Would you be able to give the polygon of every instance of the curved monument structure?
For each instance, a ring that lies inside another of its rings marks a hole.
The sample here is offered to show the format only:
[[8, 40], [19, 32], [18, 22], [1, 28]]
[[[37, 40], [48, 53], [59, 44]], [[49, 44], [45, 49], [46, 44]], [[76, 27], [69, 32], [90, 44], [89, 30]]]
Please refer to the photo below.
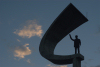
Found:
[[69, 64], [73, 63], [73, 59], [76, 58], [80, 59], [78, 60], [83, 60], [84, 58], [85, 57], [80, 54], [68, 55], [54, 55], [54, 50], [58, 42], [59, 42], [67, 35], [72, 31], [87, 21], [88, 21], [88, 19], [84, 17], [78, 9], [77, 9], [70, 3], [61, 13], [54, 21], [44, 35], [40, 43], [39, 50], [41, 55], [48, 60], [55, 64], [59, 64], [60, 65], [65, 64]]

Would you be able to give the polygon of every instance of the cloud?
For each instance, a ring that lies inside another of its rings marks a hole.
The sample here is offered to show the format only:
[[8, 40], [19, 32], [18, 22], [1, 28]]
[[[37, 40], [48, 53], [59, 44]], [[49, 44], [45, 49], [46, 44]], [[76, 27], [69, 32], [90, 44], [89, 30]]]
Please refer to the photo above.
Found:
[[27, 59], [26, 62], [33, 66], [34, 66], [34, 64], [30, 62], [32, 61], [29, 59]]
[[14, 60], [17, 60], [15, 57]]
[[20, 58], [25, 58], [26, 55], [30, 55], [31, 53], [31, 49], [30, 51], [29, 47], [26, 46], [30, 44], [24, 44], [26, 45], [16, 47], [14, 51], [14, 56], [19, 58], [22, 59]]
[[67, 67], [67, 65], [61, 65], [57, 66], [59, 65], [54, 66], [50, 64], [48, 64], [47, 67]]
[[30, 59], [28, 59], [27, 62], [30, 63], [31, 63]]
[[19, 41], [21, 40], [17, 39], [18, 42], [21, 42]]
[[13, 32], [13, 33], [18, 35], [24, 38], [24, 37], [31, 38], [33, 36], [37, 36], [41, 38], [42, 37], [41, 33], [42, 35], [43, 31], [41, 28], [42, 26], [37, 24], [36, 22], [38, 21], [35, 20], [28, 20], [27, 23], [27, 25], [26, 25], [21, 29], [20, 30], [16, 29], [17, 30]]

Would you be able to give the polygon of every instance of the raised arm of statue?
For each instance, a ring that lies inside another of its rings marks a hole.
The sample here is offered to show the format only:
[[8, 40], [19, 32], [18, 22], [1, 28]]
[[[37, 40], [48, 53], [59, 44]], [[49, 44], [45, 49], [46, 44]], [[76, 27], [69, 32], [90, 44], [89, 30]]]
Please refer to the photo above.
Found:
[[74, 38], [73, 40], [70, 34], [69, 33], [70, 39], [74, 41]]

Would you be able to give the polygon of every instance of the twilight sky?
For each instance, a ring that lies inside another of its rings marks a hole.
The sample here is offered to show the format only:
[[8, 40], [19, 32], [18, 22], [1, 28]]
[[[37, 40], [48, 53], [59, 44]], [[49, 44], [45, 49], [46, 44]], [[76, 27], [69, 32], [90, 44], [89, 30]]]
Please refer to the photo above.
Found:
[[[32, 0], [34, 1], [23, 0], [19, 1], [17, 0], [11, 1], [13, 0], [0, 0], [0, 67], [72, 67], [72, 64], [66, 65], [56, 65], [47, 60], [41, 56], [39, 52], [39, 48], [40, 42], [42, 38], [46, 31], [52, 23], [56, 18], [63, 10], [69, 3], [72, 3], [84, 16], [88, 18], [89, 21], [80, 26], [70, 33], [71, 34], [74, 39], [77, 34], [81, 40], [82, 43], [80, 49], [81, 54], [84, 55], [85, 59], [82, 61], [81, 66], [84, 67], [100, 67], [100, 0], [75, 0], [77, 1], [71, 0]], [[74, 45], [73, 41], [71, 41], [68, 35], [60, 42], [59, 42], [55, 49], [54, 53], [58, 55], [67, 55], [74, 54]]]

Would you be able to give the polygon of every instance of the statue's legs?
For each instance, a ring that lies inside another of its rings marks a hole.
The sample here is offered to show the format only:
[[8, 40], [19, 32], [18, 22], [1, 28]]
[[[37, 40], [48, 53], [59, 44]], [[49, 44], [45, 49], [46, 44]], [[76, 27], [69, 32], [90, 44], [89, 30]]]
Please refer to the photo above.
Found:
[[77, 54], [77, 48], [75, 46], [75, 54]]
[[78, 46], [78, 49], [76, 46], [75, 49], [75, 54], [77, 54], [77, 49], [78, 51], [79, 55], [80, 54], [80, 50]]
[[78, 46], [78, 52], [80, 55], [80, 51]]

